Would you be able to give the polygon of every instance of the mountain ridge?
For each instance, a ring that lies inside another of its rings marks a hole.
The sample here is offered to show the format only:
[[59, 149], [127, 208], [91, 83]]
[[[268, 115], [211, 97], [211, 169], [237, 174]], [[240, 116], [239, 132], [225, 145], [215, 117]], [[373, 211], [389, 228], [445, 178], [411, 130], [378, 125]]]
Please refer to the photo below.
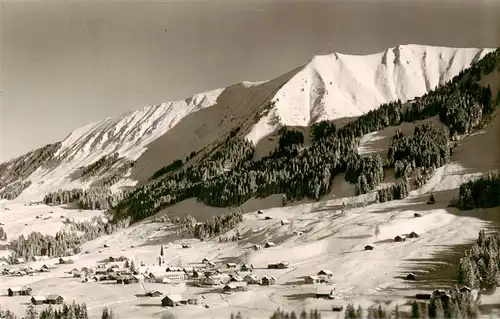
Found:
[[[447, 81], [494, 49], [456, 48], [415, 45], [411, 44], [389, 48], [381, 52], [367, 55], [349, 55], [338, 53], [313, 56], [308, 63], [272, 80], [260, 82], [241, 82], [233, 86], [212, 90], [181, 100], [124, 112], [118, 116], [88, 124], [71, 132], [63, 141], [53, 156], [58, 164], [56, 169], [39, 167], [27, 178], [34, 183], [25, 190], [26, 195], [41, 197], [46, 193], [62, 187], [89, 187], [89, 185], [69, 177], [80, 167], [92, 164], [100, 158], [116, 153], [125, 160], [136, 161], [143, 170], [142, 177], [123, 180], [117, 187], [135, 185], [136, 181], [150, 176], [157, 169], [177, 159], [186, 157], [193, 151], [192, 146], [204, 148], [222, 138], [232, 129], [243, 128], [240, 134], [256, 146], [283, 126], [294, 126], [305, 127], [322, 120], [332, 120], [358, 116], [376, 108], [381, 104], [397, 100], [407, 101], [424, 94]], [[215, 117], [202, 118], [184, 129], [184, 135], [169, 133], [194, 114], [216, 107], [226, 110], [207, 112]], [[155, 144], [157, 150], [153, 155], [159, 158], [155, 164], [141, 159]], [[51, 180], [50, 186], [39, 184], [45, 180]], [[8, 166], [18, 158], [2, 164]], [[247, 109], [236, 107], [243, 104]], [[196, 137], [204, 142], [195, 142]], [[185, 134], [192, 135], [184, 139]]]

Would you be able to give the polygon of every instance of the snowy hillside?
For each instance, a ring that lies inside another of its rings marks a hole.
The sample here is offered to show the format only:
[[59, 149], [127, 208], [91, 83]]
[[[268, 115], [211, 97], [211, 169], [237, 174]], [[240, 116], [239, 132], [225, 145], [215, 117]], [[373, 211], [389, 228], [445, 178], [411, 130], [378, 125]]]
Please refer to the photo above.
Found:
[[[403, 45], [374, 54], [359, 56], [336, 53], [324, 56], [315, 56], [308, 64], [271, 81], [259, 83], [244, 82], [237, 85], [196, 95], [183, 101], [169, 102], [128, 112], [116, 117], [93, 123], [72, 132], [61, 144], [53, 156], [52, 166], [39, 164], [36, 170], [30, 171], [22, 179], [32, 183], [18, 198], [41, 199], [46, 193], [61, 188], [88, 187], [93, 181], [79, 178], [78, 170], [95, 162], [103, 156], [118, 153], [119, 159], [136, 161], [133, 176], [129, 179], [122, 179], [113, 186], [134, 185], [137, 180], [145, 181], [159, 168], [212, 144], [229, 133], [232, 128], [241, 127], [242, 133], [255, 145], [274, 132], [280, 125], [305, 126], [324, 119], [332, 120], [361, 115], [383, 103], [398, 100], [406, 101], [425, 93], [448, 80], [494, 49], [465, 49], [411, 45]], [[112, 165], [117, 167], [122, 163], [118, 161]], [[5, 184], [17, 181], [13, 178]]]

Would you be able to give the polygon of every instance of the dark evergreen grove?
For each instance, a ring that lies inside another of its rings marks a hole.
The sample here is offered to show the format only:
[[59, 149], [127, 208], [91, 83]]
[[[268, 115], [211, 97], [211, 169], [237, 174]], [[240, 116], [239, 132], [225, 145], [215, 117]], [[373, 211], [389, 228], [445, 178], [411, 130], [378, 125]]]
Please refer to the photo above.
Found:
[[[387, 191], [379, 193], [379, 199], [387, 200], [405, 197], [410, 188], [422, 184], [433, 170], [449, 162], [451, 153], [450, 142], [456, 134], [466, 134], [481, 128], [489, 119], [494, 109], [491, 88], [480, 86], [478, 82], [482, 75], [493, 72], [498, 65], [500, 50], [495, 50], [444, 85], [419, 98], [404, 104], [398, 101], [385, 104], [338, 129], [332, 122], [324, 121], [312, 126], [312, 145], [304, 146], [302, 133], [286, 128], [281, 129], [279, 146], [269, 155], [259, 160], [253, 160], [254, 149], [251, 144], [239, 137], [236, 130], [220, 143], [214, 152], [205, 154], [196, 164], [180, 166], [179, 162], [172, 168], [164, 170], [154, 181], [127, 192], [125, 198], [113, 208], [118, 218], [130, 217], [134, 220], [140, 220], [151, 215], [168, 206], [189, 198], [195, 198], [207, 205], [217, 207], [237, 206], [253, 197], [264, 197], [275, 194], [285, 194], [288, 200], [299, 200], [305, 198], [318, 199], [329, 192], [334, 176], [345, 172], [346, 180], [355, 184], [357, 194], [362, 194], [373, 190], [384, 178], [384, 169], [394, 168], [397, 177], [408, 178]], [[403, 123], [427, 119], [437, 116], [444, 126], [427, 123], [416, 127], [413, 136], [403, 136], [397, 134], [391, 143], [388, 162], [384, 163], [378, 155], [360, 156], [357, 151], [359, 140], [365, 134]]]
[[[26, 307], [25, 315], [21, 318], [26, 319], [88, 319], [89, 317], [86, 303], [77, 303], [74, 301], [70, 304], [65, 303], [60, 307], [54, 307], [50, 305], [38, 312], [35, 306], [31, 304]], [[105, 307], [102, 312], [101, 319], [115, 319], [117, 318], [112, 309]], [[11, 319], [21, 319], [9, 310], [4, 310], [0, 309], [0, 318]]]
[[472, 288], [478, 288], [482, 287], [487, 288], [492, 288], [500, 285], [500, 232], [489, 236], [486, 235], [484, 230], [481, 230], [477, 240], [470, 250], [466, 251], [464, 256], [460, 261], [458, 269], [458, 282], [466, 285]]
[[66, 228], [57, 232], [55, 236], [42, 234], [38, 232], [32, 232], [26, 237], [22, 235], [10, 241], [9, 247], [14, 253], [10, 255], [11, 262], [20, 257], [30, 261], [33, 256], [41, 256], [58, 257], [69, 256], [80, 252], [80, 245], [103, 235], [109, 235], [119, 226], [108, 222], [100, 218], [95, 217], [90, 221], [79, 222], [66, 220]]
[[497, 172], [491, 172], [487, 175], [476, 180], [465, 183], [460, 186], [459, 190], [458, 207], [463, 210], [478, 208], [488, 208], [500, 206], [500, 174]]

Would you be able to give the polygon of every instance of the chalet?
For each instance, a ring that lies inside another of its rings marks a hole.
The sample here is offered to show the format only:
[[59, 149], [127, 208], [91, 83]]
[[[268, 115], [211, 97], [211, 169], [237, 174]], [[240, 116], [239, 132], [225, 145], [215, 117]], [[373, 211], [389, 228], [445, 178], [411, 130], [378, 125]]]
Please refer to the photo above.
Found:
[[187, 244], [182, 244], [182, 248], [188, 249], [186, 248], [191, 248], [191, 246]]
[[281, 224], [282, 226], [285, 225], [289, 225], [291, 222], [289, 220], [283, 219], [285, 220], [281, 220]]
[[179, 272], [183, 271], [181, 267], [178, 267], [170, 266], [166, 268], [166, 272]]
[[219, 270], [215, 269], [216, 270], [207, 270], [204, 272], [204, 276], [207, 277], [217, 275], [221, 273]]
[[289, 263], [279, 262], [281, 263], [272, 264], [268, 264], [268, 269], [285, 269], [289, 268]]
[[256, 276], [254, 275], [250, 275], [250, 274], [246, 276], [242, 279], [248, 284], [259, 284], [261, 283], [260, 279]]
[[202, 278], [200, 282], [201, 284], [209, 286], [217, 286], [221, 284], [222, 282], [221, 278], [217, 276], [209, 276]]
[[226, 266], [228, 268], [236, 268], [237, 266], [237, 264], [235, 263], [227, 263]]
[[45, 303], [46, 301], [46, 297], [42, 296], [33, 296], [31, 299], [31, 303], [34, 305], [41, 305]]
[[266, 242], [265, 244], [265, 248], [268, 248], [276, 246], [275, 245], [275, 243], [271, 242]]
[[146, 296], [151, 297], [158, 297], [162, 295], [163, 293], [159, 291], [155, 290], [154, 291], [150, 291], [146, 292]]
[[177, 306], [181, 303], [182, 299], [183, 298], [179, 295], [167, 295], [169, 296], [165, 296], [162, 300], [162, 307], [172, 307]]
[[423, 216], [419, 213], [414, 213], [414, 217], [417, 218]]
[[155, 283], [168, 284], [172, 282], [172, 280], [162, 275], [160, 275], [156, 276], [148, 277], [148, 279], [147, 281]]
[[243, 264], [240, 269], [242, 271], [250, 271], [255, 268], [254, 267], [252, 264]]
[[254, 250], [259, 250], [263, 247], [261, 245], [255, 244], [253, 247]]
[[226, 292], [232, 292], [239, 291], [243, 291], [247, 289], [247, 283], [243, 281], [244, 282], [233, 282], [228, 284], [223, 287], [223, 291]]
[[22, 296], [31, 295], [32, 291], [32, 290], [30, 287], [26, 286], [24, 287], [16, 287], [10, 288], [7, 290], [8, 294], [9, 297], [18, 296]]
[[191, 305], [198, 305], [200, 302], [200, 297], [197, 295], [192, 295], [194, 296], [190, 296], [186, 298], [185, 299], [185, 303]]
[[50, 304], [63, 304], [64, 298], [62, 296], [58, 295], [48, 295], [46, 298], [45, 303]]
[[37, 270], [40, 272], [48, 272], [50, 271], [50, 267], [48, 265], [44, 264]]
[[104, 244], [103, 247], [104, 248], [109, 248], [109, 245], [108, 244]]
[[343, 306], [341, 305], [333, 305], [332, 307], [332, 311], [335, 312], [341, 312], [343, 310]]
[[396, 242], [400, 242], [404, 241], [404, 238], [398, 235], [394, 237], [394, 241]]
[[61, 258], [63, 257], [59, 258], [59, 264], [73, 264], [74, 262], [73, 260], [66, 258]]
[[185, 279], [186, 275], [183, 271], [167, 271], [164, 275], [164, 277], [169, 279], [172, 281], [180, 281]]
[[16, 258], [15, 261], [16, 264], [21, 264], [25, 262], [23, 258]]
[[433, 297], [440, 297], [445, 294], [446, 294], [446, 292], [442, 290], [437, 289], [433, 291], [432, 294]]
[[276, 278], [271, 276], [264, 276], [261, 281], [261, 284], [267, 286], [272, 285], [276, 283]]
[[412, 231], [408, 236], [408, 238], [418, 238], [419, 236], [418, 234]]
[[237, 275], [233, 276], [230, 276], [230, 278], [229, 282], [242, 282], [244, 281], [242, 277]]
[[331, 277], [333, 276], [333, 272], [329, 270], [321, 270], [316, 274], [319, 276], [324, 276]]
[[374, 248], [374, 246], [368, 245], [367, 245], [363, 248], [366, 250], [373, 250]]
[[97, 270], [96, 268], [95, 275], [107, 275], [108, 271], [106, 269], [102, 268], [98, 268]]
[[327, 285], [323, 286], [318, 286], [316, 293], [316, 298], [333, 299], [334, 299], [334, 292], [335, 288], [334, 286], [330, 286]]
[[261, 210], [260, 210], [256, 213], [259, 214], [263, 214], [265, 213]]
[[308, 284], [326, 283], [328, 282], [328, 278], [325, 276], [321, 275], [321, 276], [316, 275], [314, 276], [307, 276], [304, 278], [307, 285]]
[[201, 277], [201, 273], [197, 270], [195, 268], [192, 272], [192, 273], [190, 277], [194, 279], [197, 279]]
[[271, 216], [267, 216], [263, 219], [267, 220], [271, 220], [273, 218]]
[[413, 273], [409, 273], [406, 277], [406, 280], [415, 280], [416, 278], [416, 277]]
[[100, 281], [104, 281], [108, 279], [108, 276], [104, 275], [94, 275], [92, 279], [97, 282]]

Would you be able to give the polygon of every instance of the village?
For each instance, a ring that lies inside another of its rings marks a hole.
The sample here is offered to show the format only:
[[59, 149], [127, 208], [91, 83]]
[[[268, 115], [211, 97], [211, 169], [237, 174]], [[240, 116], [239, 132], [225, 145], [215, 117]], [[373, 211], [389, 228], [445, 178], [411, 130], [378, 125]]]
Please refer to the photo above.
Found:
[[[221, 262], [204, 258], [193, 267], [183, 267], [166, 265], [163, 243], [155, 263], [147, 264], [142, 261], [136, 263], [133, 257], [117, 256], [110, 256], [95, 265], [72, 269], [64, 272], [70, 277], [84, 284], [90, 282], [99, 284], [132, 285], [137, 285], [141, 293], [135, 297], [155, 298], [157, 307], [174, 307], [184, 305], [202, 305], [207, 308], [211, 307], [204, 297], [211, 293], [230, 294], [248, 290], [260, 286], [269, 286], [278, 284], [276, 277], [280, 272], [293, 268], [288, 262], [282, 261], [256, 267], [252, 264], [231, 262]], [[335, 286], [334, 273], [326, 268], [311, 274], [294, 283], [294, 287], [301, 284], [313, 297], [330, 300], [335, 299]], [[31, 262], [47, 262], [35, 269], [29, 266], [23, 267], [26, 261], [18, 257], [14, 262], [19, 268], [5, 266], [1, 271], [2, 276], [32, 276], [38, 273], [50, 272], [60, 265], [72, 265], [75, 261], [66, 257], [60, 257], [55, 265], [48, 263], [49, 258], [46, 256], [32, 257]], [[10, 297], [19, 296], [30, 296], [32, 305], [55, 304], [61, 304], [65, 302], [64, 296], [57, 294], [40, 295], [29, 286], [22, 287], [9, 287], [6, 294]], [[160, 285], [175, 287], [182, 284], [204, 290], [194, 294], [167, 293]], [[411, 239], [419, 238], [418, 234], [411, 232], [384, 241], [401, 242]], [[263, 248], [271, 248], [277, 245], [273, 242], [269, 241], [262, 244], [254, 244], [250, 246], [252, 250], [259, 250]], [[430, 298], [431, 294], [417, 294], [416, 299], [425, 299]], [[291, 224], [290, 220], [283, 219], [279, 221], [282, 227]], [[404, 280], [416, 280], [416, 274], [409, 273]], [[304, 231], [294, 230], [293, 236], [302, 236]], [[338, 305], [333, 305], [333, 311], [341, 311], [342, 307]], [[189, 244], [184, 243], [180, 246], [184, 249], [192, 248]], [[367, 245], [364, 250], [374, 250], [374, 245]], [[272, 216], [264, 216], [263, 220], [271, 220]], [[104, 244], [101, 248], [109, 248], [109, 244]], [[148, 289], [144, 286], [154, 286], [154, 289]], [[263, 211], [258, 211], [256, 215], [262, 215]]]
[[[211, 292], [230, 294], [248, 290], [253, 286], [268, 286], [276, 284], [276, 277], [266, 273], [289, 269], [290, 264], [285, 262], [272, 263], [259, 268], [251, 264], [223, 263], [218, 263], [205, 258], [199, 261], [199, 267], [178, 267], [166, 265], [162, 244], [156, 263], [148, 265], [141, 261], [137, 266], [133, 259], [124, 256], [114, 257], [110, 256], [106, 260], [91, 267], [74, 268], [66, 272], [68, 276], [84, 284], [89, 282], [102, 283], [114, 283], [118, 286], [138, 284], [143, 293], [140, 297], [159, 298], [157, 305], [163, 307], [174, 307], [184, 305], [203, 305], [208, 308], [210, 304], [203, 302], [207, 293], [182, 295], [180, 294], [167, 294], [159, 289], [147, 290], [144, 285], [150, 283], [176, 286], [181, 284], [201, 288], [212, 288]], [[328, 270], [322, 270], [303, 279], [305, 285], [315, 285], [316, 298], [334, 299], [335, 285], [333, 279], [333, 272]], [[30, 301], [34, 305], [52, 304], [56, 305], [71, 301], [65, 300], [63, 296], [56, 294], [41, 296], [29, 286], [22, 287], [8, 287], [7, 292], [8, 297], [21, 296], [31, 297]], [[18, 258], [19, 268], [4, 267], [1, 272], [3, 276], [33, 276], [37, 273], [49, 272], [61, 265], [70, 265], [75, 262], [69, 258], [59, 258], [57, 265], [45, 263], [36, 269], [29, 267], [22, 267], [23, 260]], [[41, 261], [49, 259], [44, 257], [36, 257], [32, 261]], [[268, 243], [265, 247], [271, 247], [273, 243]], [[190, 245], [183, 245], [185, 249]]]

